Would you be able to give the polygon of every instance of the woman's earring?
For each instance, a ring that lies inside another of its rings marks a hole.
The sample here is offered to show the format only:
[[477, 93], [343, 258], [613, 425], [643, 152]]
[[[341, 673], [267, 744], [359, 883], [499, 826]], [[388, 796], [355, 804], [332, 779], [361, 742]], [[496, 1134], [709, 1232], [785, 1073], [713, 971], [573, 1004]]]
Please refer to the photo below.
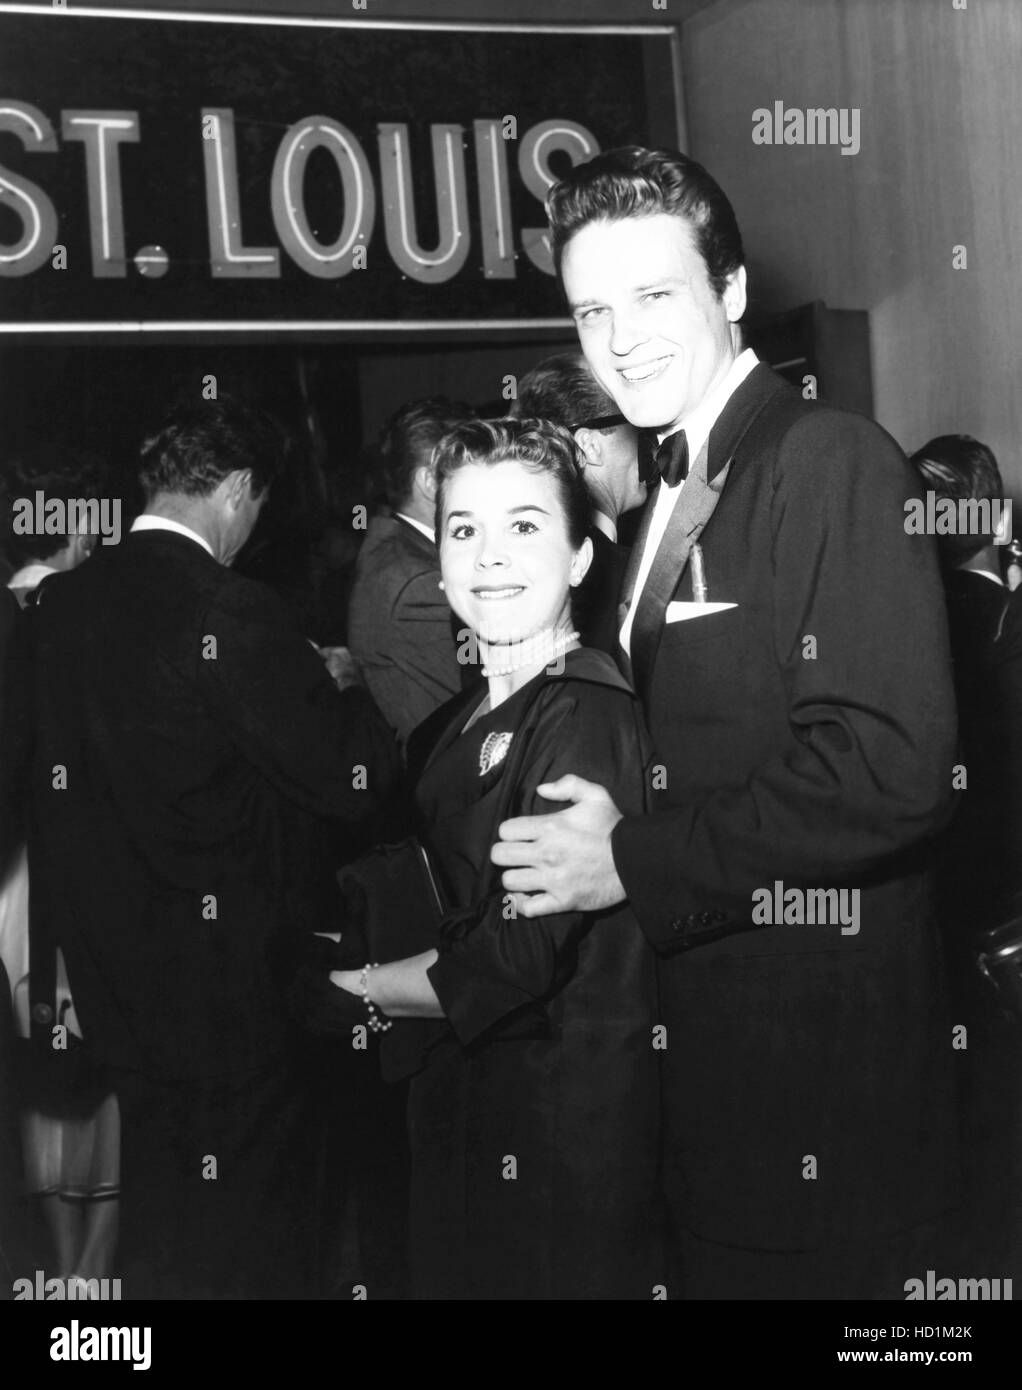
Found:
[[445, 592], [445, 585], [443, 579], [438, 582], [438, 589]]

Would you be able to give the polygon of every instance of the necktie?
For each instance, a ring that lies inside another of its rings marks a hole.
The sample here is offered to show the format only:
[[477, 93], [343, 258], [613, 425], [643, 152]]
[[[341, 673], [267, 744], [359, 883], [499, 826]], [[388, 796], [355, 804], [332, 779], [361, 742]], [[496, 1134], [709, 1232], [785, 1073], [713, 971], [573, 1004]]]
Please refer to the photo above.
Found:
[[655, 455], [656, 467], [666, 486], [674, 487], [687, 476], [689, 464], [686, 432], [682, 429], [666, 437], [657, 450]]

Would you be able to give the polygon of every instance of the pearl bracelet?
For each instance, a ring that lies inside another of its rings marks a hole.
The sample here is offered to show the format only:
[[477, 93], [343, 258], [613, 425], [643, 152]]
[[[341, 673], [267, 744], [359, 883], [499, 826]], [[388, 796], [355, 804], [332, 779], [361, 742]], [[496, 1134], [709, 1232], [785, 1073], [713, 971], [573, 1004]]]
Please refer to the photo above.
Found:
[[368, 1012], [368, 1025], [371, 1032], [380, 1033], [388, 1031], [393, 1025], [393, 1021], [384, 1018], [378, 1014], [375, 1005], [368, 995], [368, 978], [371, 970], [378, 968], [378, 963], [367, 964], [362, 969], [359, 979], [359, 989]]

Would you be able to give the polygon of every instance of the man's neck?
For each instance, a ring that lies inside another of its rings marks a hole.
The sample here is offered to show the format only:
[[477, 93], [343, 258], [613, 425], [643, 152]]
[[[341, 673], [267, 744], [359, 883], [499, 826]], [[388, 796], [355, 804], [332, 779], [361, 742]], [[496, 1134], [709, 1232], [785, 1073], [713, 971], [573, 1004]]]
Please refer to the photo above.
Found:
[[[662, 443], [664, 439], [684, 428], [691, 436], [694, 423], [705, 422], [706, 416], [717, 414], [723, 406], [724, 402], [721, 398], [725, 390], [725, 385], [739, 358], [746, 349], [737, 348], [732, 344], [732, 350], [726, 354], [698, 403], [684, 417], [677, 420], [667, 429], [657, 432], [658, 443]], [[700, 435], [708, 432], [697, 429], [696, 433]]]
[[144, 507], [144, 513], [175, 522], [187, 528], [203, 538], [212, 550], [214, 557], [218, 555], [218, 533], [208, 511], [201, 501], [178, 494], [158, 494]]

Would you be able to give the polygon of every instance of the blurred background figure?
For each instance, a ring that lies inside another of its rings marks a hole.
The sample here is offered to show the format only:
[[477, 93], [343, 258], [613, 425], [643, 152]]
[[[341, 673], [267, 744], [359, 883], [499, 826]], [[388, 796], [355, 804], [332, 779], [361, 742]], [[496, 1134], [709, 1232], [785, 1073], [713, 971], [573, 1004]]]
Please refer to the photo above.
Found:
[[[34, 598], [40, 584], [51, 575], [75, 569], [90, 556], [100, 537], [76, 526], [68, 508], [61, 527], [57, 510], [45, 520], [46, 532], [24, 533], [23, 515], [15, 526], [15, 501], [30, 499], [37, 523], [45, 517], [45, 502], [98, 501], [107, 498], [107, 471], [96, 456], [67, 444], [34, 448], [7, 466], [4, 482], [3, 546], [13, 571], [6, 586], [20, 609], [7, 654], [3, 755], [7, 827], [12, 839], [0, 893], [0, 938], [13, 996], [15, 1024], [26, 1066], [20, 1068], [21, 1130], [27, 1191], [39, 1200], [51, 1246], [44, 1260], [48, 1274], [65, 1280], [109, 1278], [117, 1246], [119, 1175], [119, 1110], [107, 1072], [90, 1059], [69, 990], [64, 956], [38, 916], [30, 916], [30, 883], [25, 843], [27, 786], [24, 780], [33, 737], [30, 674]], [[67, 1028], [67, 1049], [53, 1049], [53, 1025]]]
[[469, 406], [442, 396], [409, 402], [392, 417], [382, 437], [380, 448], [390, 514], [372, 517], [358, 560], [348, 615], [348, 644], [376, 703], [404, 746], [413, 729], [449, 698], [458, 693], [473, 671], [458, 660], [455, 627], [448, 604], [440, 587], [440, 569], [434, 532], [435, 476], [431, 459], [435, 445], [450, 428], [475, 414]]
[[[1002, 580], [1000, 544], [1005, 535], [973, 528], [966, 533], [937, 535], [947, 602], [959, 725], [960, 759], [965, 768], [966, 785], [958, 790], [959, 806], [951, 830], [951, 853], [944, 858], [946, 885], [945, 905], [953, 938], [969, 940], [988, 920], [996, 901], [1022, 884], [1015, 803], [1022, 789], [1022, 765], [1015, 730], [1022, 726], [1022, 650], [1013, 636], [1018, 619], [1011, 617], [1018, 602]], [[947, 435], [933, 438], [910, 458], [928, 492], [956, 502], [971, 499], [998, 504], [1002, 533], [1011, 526], [1001, 507], [1006, 494], [996, 459], [988, 447], [968, 435]], [[996, 522], [992, 507], [988, 519], [993, 527]]]
[[594, 552], [592, 565], [576, 596], [573, 610], [583, 645], [596, 647], [616, 656], [618, 648], [618, 599], [630, 548], [618, 538], [622, 515], [644, 505], [648, 491], [640, 474], [639, 457], [640, 432], [621, 415], [615, 403], [594, 378], [581, 354], [567, 353], [549, 357], [530, 370], [519, 382], [517, 399], [512, 414], [517, 418], [540, 418], [565, 427], [573, 436], [582, 456], [585, 480], [592, 504], [590, 532]]

